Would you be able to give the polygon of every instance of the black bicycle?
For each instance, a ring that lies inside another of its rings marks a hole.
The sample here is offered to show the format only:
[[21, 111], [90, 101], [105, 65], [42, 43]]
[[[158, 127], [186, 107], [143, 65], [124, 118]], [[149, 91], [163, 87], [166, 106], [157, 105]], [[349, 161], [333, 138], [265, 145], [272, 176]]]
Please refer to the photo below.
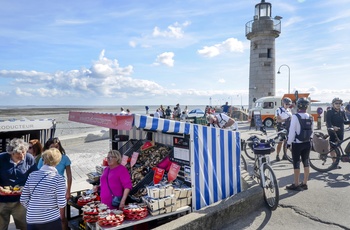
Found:
[[[275, 143], [282, 142], [283, 140], [283, 152], [284, 156], [288, 161], [292, 163], [292, 154], [290, 149], [287, 149], [286, 139], [287, 131], [285, 128], [280, 131], [271, 135], [268, 135], [264, 126], [260, 127], [260, 130], [265, 137], [265, 139], [273, 139]], [[249, 159], [254, 160], [255, 158], [253, 147], [253, 144], [261, 139], [257, 135], [253, 135], [246, 140], [242, 140], [242, 148]]]
[[[343, 162], [350, 162], [350, 142], [348, 142], [347, 146], [344, 151], [341, 145], [349, 140], [350, 140], [350, 137], [347, 138], [343, 140], [339, 140], [335, 130], [332, 128], [328, 128], [329, 131], [335, 134], [336, 138], [336, 142], [333, 142], [329, 141], [329, 145], [330, 147], [328, 151], [327, 150], [323, 153], [320, 153], [313, 150], [310, 151], [310, 166], [315, 170], [321, 172], [327, 172], [334, 169], [337, 169], [340, 161]], [[324, 135], [320, 132], [316, 132], [314, 133], [326, 139], [330, 136]]]

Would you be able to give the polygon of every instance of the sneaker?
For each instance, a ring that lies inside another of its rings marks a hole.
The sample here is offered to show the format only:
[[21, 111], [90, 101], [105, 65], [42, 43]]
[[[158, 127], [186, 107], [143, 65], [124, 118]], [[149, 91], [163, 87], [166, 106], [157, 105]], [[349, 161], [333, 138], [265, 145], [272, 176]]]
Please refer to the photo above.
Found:
[[278, 154], [276, 157], [276, 161], [280, 161], [280, 158]]
[[300, 183], [299, 187], [304, 190], [308, 190], [308, 185], [306, 184]]
[[282, 160], [288, 160], [286, 156], [284, 155], [283, 154]]
[[300, 186], [296, 186], [295, 184], [290, 184], [292, 185], [286, 186], [287, 191], [288, 190], [292, 190], [299, 191], [301, 190]]

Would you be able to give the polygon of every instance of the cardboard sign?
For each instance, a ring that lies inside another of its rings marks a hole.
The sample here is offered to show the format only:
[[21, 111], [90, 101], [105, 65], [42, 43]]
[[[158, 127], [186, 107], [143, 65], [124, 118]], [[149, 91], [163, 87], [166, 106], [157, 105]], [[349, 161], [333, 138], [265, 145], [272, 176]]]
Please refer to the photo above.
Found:
[[129, 157], [127, 155], [123, 155], [121, 163], [124, 167], [126, 165]]
[[130, 166], [133, 167], [137, 161], [139, 154], [138, 152], [133, 152], [130, 163]]
[[154, 171], [155, 169], [155, 171], [153, 180], [154, 184], [159, 184], [163, 177], [165, 170], [160, 168], [155, 167]]
[[168, 182], [170, 182], [174, 181], [177, 177], [180, 170], [181, 166], [176, 164], [177, 163], [172, 163], [169, 170], [168, 175]]

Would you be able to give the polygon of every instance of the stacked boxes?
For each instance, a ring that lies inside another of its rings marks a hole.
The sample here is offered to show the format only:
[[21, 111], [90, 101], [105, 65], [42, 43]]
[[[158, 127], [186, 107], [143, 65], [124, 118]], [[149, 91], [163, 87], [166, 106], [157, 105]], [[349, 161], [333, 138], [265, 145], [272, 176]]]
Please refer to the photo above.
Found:
[[170, 183], [165, 185], [158, 185], [145, 187], [147, 188], [147, 196], [142, 197], [143, 200], [147, 205], [149, 209], [149, 213], [153, 216], [176, 211], [179, 208], [186, 206], [191, 205], [192, 197], [192, 192], [191, 188], [187, 187], [183, 188], [174, 188]]
[[176, 207], [177, 209], [185, 206], [190, 206], [192, 201], [192, 189], [188, 187], [184, 187], [178, 188], [175, 187], [174, 190], [174, 192], [176, 200]]
[[168, 213], [173, 212], [177, 210], [176, 205], [176, 201], [175, 197], [174, 190], [171, 184], [166, 184], [168, 185], [158, 185], [145, 187], [147, 188], [147, 196], [142, 197], [143, 201], [148, 205], [149, 211], [152, 216], [159, 215], [164, 213]]

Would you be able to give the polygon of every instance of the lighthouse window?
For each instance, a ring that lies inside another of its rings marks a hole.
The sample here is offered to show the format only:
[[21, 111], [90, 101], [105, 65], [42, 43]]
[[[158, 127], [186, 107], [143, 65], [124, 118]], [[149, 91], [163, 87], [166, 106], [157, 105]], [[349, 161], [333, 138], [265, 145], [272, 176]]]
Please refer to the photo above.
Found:
[[269, 48], [267, 50], [267, 58], [272, 58], [272, 50], [273, 49]]

